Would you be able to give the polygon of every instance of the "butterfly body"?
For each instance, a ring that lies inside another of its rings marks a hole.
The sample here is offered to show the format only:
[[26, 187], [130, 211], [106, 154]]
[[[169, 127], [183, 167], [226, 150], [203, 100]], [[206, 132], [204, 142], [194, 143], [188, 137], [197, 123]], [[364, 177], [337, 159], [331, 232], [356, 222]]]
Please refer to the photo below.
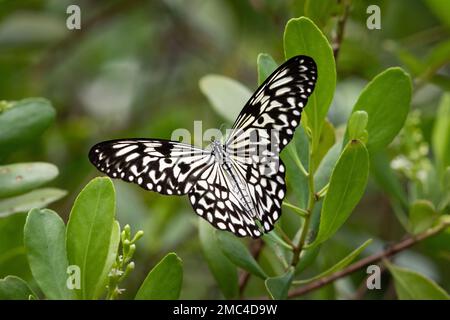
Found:
[[296, 56], [287, 61], [272, 73], [249, 100], [237, 118], [230, 133], [224, 142], [215, 139], [208, 148], [202, 149], [191, 145], [168, 140], [154, 139], [124, 139], [101, 142], [93, 147], [89, 153], [89, 159], [98, 169], [111, 177], [138, 184], [145, 189], [168, 195], [187, 195], [195, 212], [218, 229], [230, 231], [238, 236], [260, 237], [263, 233], [271, 231], [281, 214], [281, 204], [286, 194], [285, 177], [285, 168], [279, 156], [280, 151], [292, 140], [295, 129], [300, 124], [301, 112], [314, 88], [317, 77], [317, 70], [313, 59], [306, 56]]

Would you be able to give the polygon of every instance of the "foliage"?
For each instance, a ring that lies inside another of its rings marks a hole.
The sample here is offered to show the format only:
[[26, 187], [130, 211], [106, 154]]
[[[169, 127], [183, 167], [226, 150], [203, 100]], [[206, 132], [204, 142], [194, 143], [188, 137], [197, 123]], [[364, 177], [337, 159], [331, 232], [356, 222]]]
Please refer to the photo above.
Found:
[[[33, 8], [13, 2], [2, 3], [0, 30], [2, 76], [0, 90], [0, 128], [0, 299], [89, 299], [268, 298], [275, 299], [297, 298], [299, 290], [344, 271], [366, 258], [382, 251], [385, 244], [410, 239], [421, 244], [392, 257], [388, 253], [375, 262], [386, 265], [395, 294], [386, 288], [362, 293], [358, 289], [367, 275], [363, 266], [341, 281], [305, 292], [306, 298], [448, 299], [450, 246], [450, 143], [449, 4], [444, 1], [377, 1], [382, 9], [382, 30], [367, 30], [366, 23], [368, 1], [302, 1], [281, 2], [193, 1], [191, 8], [176, 2], [155, 4], [150, 17], [132, 3], [118, 16], [113, 9], [125, 1], [109, 4], [85, 4], [86, 18], [94, 20], [76, 37], [64, 28], [65, 3], [37, 1]], [[164, 197], [106, 178], [96, 178], [86, 156], [93, 142], [120, 137], [169, 137], [175, 128], [192, 127], [193, 120], [203, 120], [202, 128], [230, 126], [258, 83], [262, 83], [281, 62], [297, 54], [313, 56], [318, 68], [318, 81], [294, 137], [281, 156], [287, 168], [288, 193], [283, 206], [283, 214], [274, 231], [257, 240], [241, 239], [212, 228], [208, 223], [196, 217], [185, 200], [175, 197]], [[145, 230], [131, 234], [131, 227]], [[117, 42], [126, 36], [127, 46]], [[48, 98], [23, 98], [29, 96], [44, 96]]]

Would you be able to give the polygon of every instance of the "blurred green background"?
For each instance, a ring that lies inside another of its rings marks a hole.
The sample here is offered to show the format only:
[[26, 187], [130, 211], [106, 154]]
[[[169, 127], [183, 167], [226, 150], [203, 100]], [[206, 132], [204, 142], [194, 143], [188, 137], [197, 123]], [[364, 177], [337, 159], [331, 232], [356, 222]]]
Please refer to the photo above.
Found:
[[[45, 97], [51, 101], [57, 112], [56, 122], [38, 140], [17, 152], [1, 158], [1, 163], [47, 161], [57, 165], [61, 174], [50, 184], [68, 191], [68, 195], [50, 206], [66, 219], [76, 195], [91, 178], [99, 174], [86, 158], [90, 146], [102, 140], [130, 137], [170, 138], [172, 131], [178, 128], [193, 129], [193, 120], [203, 120], [203, 129], [220, 127], [224, 120], [217, 115], [199, 89], [198, 80], [208, 73], [222, 74], [238, 80], [254, 90], [257, 82], [256, 59], [259, 52], [269, 52], [280, 64], [283, 59], [283, 30], [288, 19], [307, 14], [332, 40], [335, 24], [332, 12], [327, 20], [315, 19], [314, 12], [305, 12], [305, 1], [241, 0], [92, 1], [56, 0], [2, 0], [0, 6], [0, 100], [18, 100], [28, 97]], [[450, 9], [443, 13], [436, 1], [402, 0], [391, 1], [355, 0], [352, 5], [337, 63], [338, 84], [328, 118], [337, 128], [345, 122], [362, 88], [374, 76], [390, 66], [401, 66], [413, 76], [415, 86], [411, 108], [415, 115], [410, 129], [421, 134], [424, 143], [429, 144], [437, 106], [443, 92], [450, 89], [450, 68], [446, 65], [450, 60]], [[151, 267], [168, 251], [175, 251], [184, 260], [184, 280], [181, 298], [218, 298], [222, 297], [202, 256], [197, 233], [198, 220], [185, 197], [169, 197], [147, 192], [134, 185], [114, 181], [118, 199], [118, 219], [122, 225], [130, 224], [134, 230], [141, 229], [146, 233], [139, 243], [136, 256], [136, 270], [127, 281], [125, 296], [133, 294]], [[382, 186], [372, 179], [363, 200], [358, 206], [349, 221], [322, 251], [314, 265], [309, 268], [311, 275], [369, 237], [376, 239], [368, 253], [381, 249], [391, 241], [399, 240], [404, 232], [395, 217], [393, 207]], [[399, 255], [395, 262], [418, 271], [437, 281], [448, 291], [450, 287], [450, 233], [447, 232]], [[0, 260], [0, 278], [9, 274], [15, 274], [25, 279], [31, 279], [24, 254], [20, 249], [20, 232], [25, 214], [8, 217], [17, 221], [0, 236], [17, 238], [17, 250]], [[348, 298], [364, 275], [364, 271], [310, 294], [310, 298]], [[366, 7], [375, 3], [381, 7], [381, 30], [368, 30], [366, 26]], [[66, 9], [72, 3], [81, 7], [81, 30], [70, 31], [66, 27]], [[401, 134], [389, 149], [392, 157], [408, 148]], [[263, 283], [251, 278], [247, 296], [261, 296]], [[393, 287], [368, 294], [373, 298], [394, 298]], [[270, 253], [263, 252], [260, 263], [270, 265]], [[397, 174], [402, 178], [401, 167]]]

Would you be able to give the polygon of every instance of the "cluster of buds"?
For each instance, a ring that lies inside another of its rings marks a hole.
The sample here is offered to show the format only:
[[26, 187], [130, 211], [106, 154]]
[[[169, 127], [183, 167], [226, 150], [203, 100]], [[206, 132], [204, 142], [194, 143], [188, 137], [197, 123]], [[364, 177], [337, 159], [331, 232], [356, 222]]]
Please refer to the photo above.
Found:
[[119, 288], [119, 284], [134, 270], [135, 266], [134, 262], [132, 260], [134, 253], [136, 249], [136, 243], [143, 235], [143, 231], [141, 230], [136, 233], [133, 238], [131, 235], [131, 229], [129, 225], [126, 225], [121, 233], [120, 238], [121, 248], [121, 252], [117, 254], [116, 259], [108, 276], [108, 283], [107, 288], [108, 290], [107, 299], [115, 299], [119, 295], [123, 293], [124, 289]]

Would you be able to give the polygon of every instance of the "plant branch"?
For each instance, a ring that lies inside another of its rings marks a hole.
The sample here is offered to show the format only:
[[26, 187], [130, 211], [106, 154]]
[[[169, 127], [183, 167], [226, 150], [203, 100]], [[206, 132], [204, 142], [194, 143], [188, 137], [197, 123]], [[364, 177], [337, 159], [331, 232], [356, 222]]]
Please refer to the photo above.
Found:
[[305, 213], [304, 220], [299, 240], [298, 245], [293, 248], [293, 255], [291, 265], [295, 267], [299, 263], [301, 253], [304, 248], [306, 241], [307, 234], [308, 234], [311, 217], [316, 201], [317, 200], [314, 188], [314, 175], [311, 168], [312, 167], [313, 149], [313, 145], [312, 138], [310, 138], [309, 149], [309, 164], [310, 168], [307, 176], [308, 180], [309, 198], [308, 202], [308, 206]]
[[336, 272], [328, 276], [313, 282], [309, 284], [289, 292], [288, 298], [292, 298], [300, 296], [315, 290], [346, 276], [364, 267], [396, 254], [409, 248], [417, 243], [435, 235], [446, 229], [450, 225], [450, 221], [446, 220], [437, 226], [415, 236], [409, 237], [391, 246], [385, 250], [367, 257], [357, 262], [352, 264], [344, 269]]

